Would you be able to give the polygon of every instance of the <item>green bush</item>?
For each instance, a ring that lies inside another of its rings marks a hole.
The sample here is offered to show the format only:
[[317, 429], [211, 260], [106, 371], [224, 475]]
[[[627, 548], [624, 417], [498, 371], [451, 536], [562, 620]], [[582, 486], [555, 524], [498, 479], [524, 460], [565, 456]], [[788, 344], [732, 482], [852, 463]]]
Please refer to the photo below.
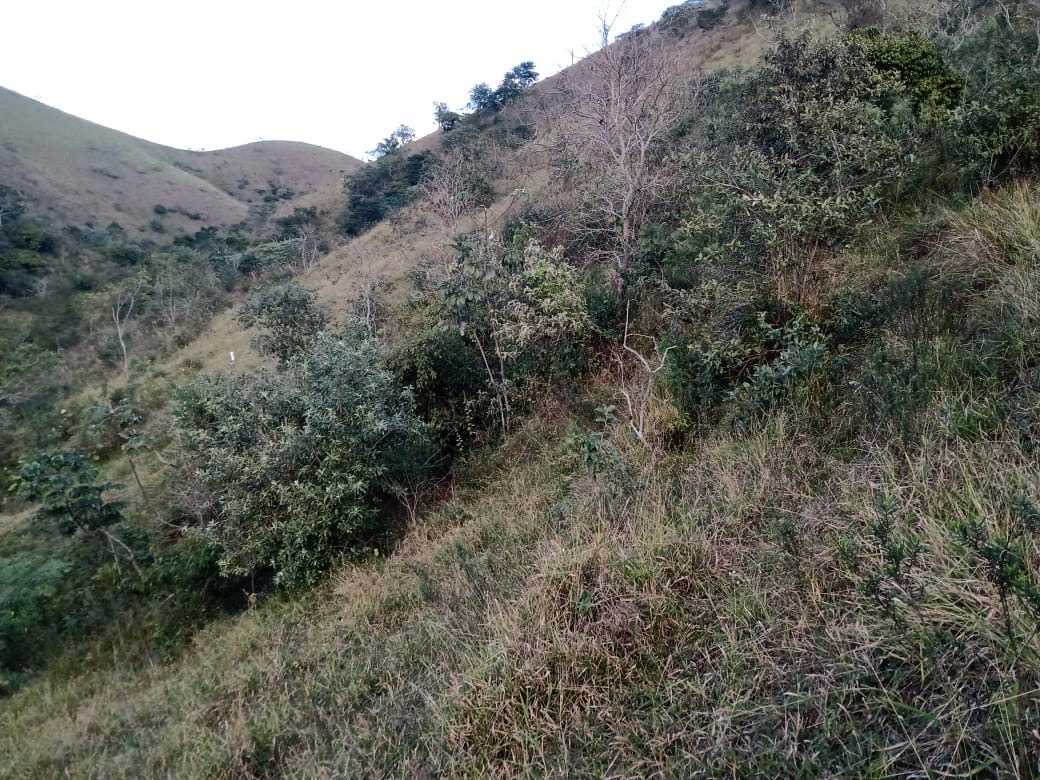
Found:
[[251, 574], [271, 570], [282, 587], [313, 585], [342, 555], [382, 543], [389, 530], [378, 509], [395, 484], [421, 472], [430, 455], [425, 427], [415, 415], [412, 397], [395, 386], [392, 376], [382, 366], [383, 350], [378, 341], [357, 333], [317, 336], [308, 350], [290, 359], [283, 372], [225, 378], [202, 377], [184, 390], [176, 411], [180, 426], [182, 449], [198, 498], [193, 510], [201, 521], [195, 532], [221, 549], [220, 568], [226, 574]]
[[346, 178], [344, 187], [348, 194], [347, 204], [338, 216], [338, 225], [341, 231], [350, 236], [359, 236], [397, 210], [411, 203], [417, 195], [415, 188], [436, 162], [436, 156], [429, 151], [409, 156], [403, 160], [397, 151], [381, 156], [378, 160], [363, 167]]
[[728, 0], [724, 0], [719, 7], [712, 9], [706, 9], [702, 10], [697, 13], [697, 25], [699, 29], [706, 31], [712, 30], [722, 23], [726, 16], [729, 9]]
[[882, 34], [876, 27], [857, 33], [866, 44], [868, 58], [878, 72], [901, 83], [910, 97], [916, 110], [950, 109], [959, 101], [965, 83], [945, 60], [938, 46], [918, 30], [899, 36]]
[[840, 247], [888, 201], [900, 194], [906, 181], [914, 174], [918, 133], [916, 120], [903, 97], [905, 88], [874, 67], [865, 40], [860, 35], [820, 41], [806, 34], [794, 39], [783, 38], [756, 74], [723, 82], [702, 113], [702, 126], [689, 128], [687, 139], [694, 142], [696, 150], [685, 159], [689, 175], [690, 215], [679, 224], [678, 240], [687, 245], [684, 254], [713, 262], [718, 255], [744, 260], [744, 264], [773, 274], [783, 295], [803, 293], [817, 256]]
[[21, 498], [40, 504], [35, 516], [36, 521], [51, 527], [64, 534], [103, 532], [109, 526], [122, 520], [122, 502], [105, 500], [105, 494], [123, 486], [100, 481], [98, 471], [79, 453], [70, 451], [53, 454], [42, 454], [23, 464], [15, 484], [15, 490]]
[[388, 360], [388, 365], [399, 385], [410, 389], [415, 400], [417, 415], [429, 425], [431, 436], [441, 453], [449, 457], [461, 453], [472, 440], [493, 426], [492, 391], [479, 353], [473, 343], [460, 334], [458, 330], [430, 326], [395, 347]]
[[801, 315], [779, 327], [773, 327], [761, 314], [758, 325], [760, 340], [780, 351], [767, 362], [758, 364], [748, 378], [732, 391], [730, 396], [736, 403], [736, 417], [741, 422], [761, 417], [789, 398], [796, 385], [818, 368], [827, 354], [827, 346], [825, 338], [818, 328]]
[[458, 330], [478, 351], [495, 398], [502, 433], [511, 429], [513, 412], [527, 404], [536, 385], [558, 388], [587, 368], [592, 330], [587, 308], [587, 278], [563, 259], [562, 248], [546, 249], [536, 241], [506, 245], [473, 234], [459, 239], [455, 244], [456, 259], [437, 289], [443, 326]]
[[24, 554], [15, 556], [6, 556], [0, 559], [0, 697], [5, 693], [5, 674], [29, 668], [39, 661], [41, 654], [40, 642], [44, 630], [54, 631], [59, 612], [55, 608], [62, 600], [65, 581], [73, 565], [67, 561], [59, 558], [41, 558]]
[[954, 63], [967, 83], [962, 100], [954, 109], [948, 119], [937, 131], [942, 157], [956, 184], [972, 193], [1007, 176], [1035, 170], [1040, 162], [1040, 91], [1036, 86], [1040, 81], [1040, 60], [1037, 56], [1037, 38], [1030, 25], [1001, 19], [992, 23], [980, 34], [971, 37], [955, 50]]
[[56, 237], [44, 228], [36, 225], [18, 221], [9, 227], [5, 224], [3, 231], [6, 238], [14, 248], [45, 254], [52, 254], [58, 249], [58, 243]]
[[242, 306], [238, 315], [238, 321], [246, 328], [260, 327], [266, 330], [252, 339], [252, 346], [262, 354], [275, 356], [282, 366], [294, 356], [306, 350], [329, 321], [328, 313], [318, 304], [315, 292], [292, 283], [288, 283], [268, 288], [247, 300]]
[[318, 224], [317, 207], [295, 207], [292, 214], [276, 220], [279, 230], [279, 239], [284, 240], [295, 238], [301, 230], [309, 228], [317, 228]]

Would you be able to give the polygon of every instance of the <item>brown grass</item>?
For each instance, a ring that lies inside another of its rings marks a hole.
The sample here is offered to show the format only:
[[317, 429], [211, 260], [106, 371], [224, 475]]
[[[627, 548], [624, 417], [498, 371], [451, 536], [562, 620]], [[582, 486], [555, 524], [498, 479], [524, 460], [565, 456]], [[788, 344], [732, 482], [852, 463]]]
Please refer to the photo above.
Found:
[[[269, 189], [272, 182], [300, 193], [316, 190], [342, 180], [343, 173], [354, 169], [360, 162], [346, 155], [306, 144], [285, 142], [262, 142], [214, 152], [192, 152], [163, 147], [61, 112], [0, 87], [0, 177], [7, 186], [24, 192], [38, 216], [60, 224], [81, 226], [89, 221], [101, 229], [115, 220], [132, 236], [169, 240], [182, 233], [192, 233], [207, 225], [233, 225], [248, 216], [250, 203], [263, 202], [255, 188]], [[164, 225], [165, 234], [155, 234], [149, 225], [156, 218]], [[158, 204], [170, 211], [160, 216], [153, 211]], [[197, 221], [187, 215], [199, 214]]]
[[[562, 450], [534, 428], [518, 436], [490, 466], [485, 481], [419, 522], [390, 559], [344, 573], [332, 586], [305, 598], [272, 603], [203, 631], [183, 660], [164, 667], [128, 669], [124, 660], [75, 679], [31, 687], [6, 701], [0, 732], [0, 770], [10, 776], [153, 777], [376, 776], [787, 776], [802, 770], [828, 776], [963, 775], [981, 766], [1000, 774], [1026, 774], [1039, 755], [1028, 726], [1040, 715], [1040, 661], [1033, 618], [1021, 604], [1009, 605], [1015, 640], [1009, 639], [997, 592], [956, 543], [950, 524], [965, 516], [1006, 517], [1006, 499], [1023, 485], [1040, 492], [1035, 462], [1002, 440], [930, 444], [911, 461], [883, 447], [867, 449], [849, 461], [828, 453], [796, 418], [781, 415], [747, 436], [710, 435], [682, 457], [653, 455], [616, 434], [626, 469], [599, 479], [561, 471]], [[869, 595], [863, 583], [885, 570], [886, 552], [868, 530], [879, 518], [882, 494], [897, 500], [896, 533], [920, 536], [925, 552], [906, 573], [882, 578], [881, 597]], [[857, 544], [855, 567], [842, 550]]]

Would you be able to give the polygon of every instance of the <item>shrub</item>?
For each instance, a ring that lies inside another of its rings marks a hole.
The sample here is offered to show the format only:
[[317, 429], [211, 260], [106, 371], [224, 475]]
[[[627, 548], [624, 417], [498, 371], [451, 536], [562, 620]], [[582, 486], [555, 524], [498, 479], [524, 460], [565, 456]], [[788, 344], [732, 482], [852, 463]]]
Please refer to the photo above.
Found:
[[872, 64], [867, 46], [859, 36], [819, 41], [806, 34], [794, 39], [782, 39], [760, 72], [746, 79], [726, 82], [705, 110], [697, 151], [688, 157], [693, 215], [681, 225], [680, 238], [691, 247], [687, 254], [700, 256], [713, 248], [773, 274], [781, 294], [803, 294], [817, 255], [840, 247], [861, 226], [870, 221], [884, 201], [900, 194], [902, 185], [915, 170], [916, 120], [905, 107], [902, 85], [885, 78]]
[[427, 423], [430, 433], [440, 452], [450, 457], [463, 451], [469, 442], [494, 424], [490, 385], [478, 349], [457, 330], [433, 326], [424, 328], [411, 338], [397, 346], [389, 358], [388, 365], [400, 385], [409, 388], [415, 400], [417, 415]]
[[29, 250], [33, 252], [45, 254], [53, 254], [58, 249], [58, 242], [55, 236], [44, 228], [39, 226], [19, 221], [13, 223], [9, 220], [3, 229], [4, 236], [14, 248]]
[[265, 372], [253, 377], [201, 378], [184, 391], [177, 409], [182, 447], [198, 497], [195, 510], [201, 521], [195, 532], [221, 548], [220, 568], [224, 574], [252, 574], [271, 569], [282, 587], [313, 585], [341, 556], [381, 542], [389, 529], [380, 519], [379, 506], [395, 482], [420, 471], [429, 457], [425, 428], [415, 415], [411, 395], [396, 388], [390, 374], [381, 365], [383, 350], [378, 341], [357, 333], [318, 335], [308, 350], [293, 356], [280, 374]]
[[245, 328], [262, 327], [267, 331], [254, 337], [251, 343], [258, 352], [276, 357], [282, 366], [294, 356], [306, 350], [329, 321], [328, 313], [318, 305], [315, 292], [292, 283], [270, 287], [245, 302], [239, 312], [238, 320]]
[[538, 74], [535, 70], [533, 62], [526, 61], [516, 66], [506, 73], [497, 89], [493, 89], [486, 83], [477, 84], [471, 89], [469, 106], [477, 113], [497, 112], [501, 110], [504, 106], [518, 97], [538, 80]]
[[827, 352], [826, 340], [818, 327], [808, 322], [804, 316], [799, 316], [780, 327], [771, 326], [762, 314], [758, 320], [762, 341], [776, 345], [780, 352], [772, 359], [756, 366], [750, 377], [731, 393], [731, 397], [736, 403], [736, 415], [738, 420], [745, 421], [761, 416], [789, 398], [795, 386], [819, 366]]
[[489, 384], [493, 389], [502, 433], [511, 429], [513, 408], [523, 405], [535, 379], [556, 383], [563, 377], [573, 377], [585, 367], [592, 330], [586, 303], [587, 280], [563, 259], [562, 249], [547, 250], [536, 241], [505, 247], [495, 241], [470, 235], [456, 242], [457, 259], [439, 285], [438, 292], [445, 327], [456, 329], [478, 350]]
[[916, 110], [952, 108], [960, 98], [964, 85], [963, 79], [948, 65], [936, 44], [919, 31], [913, 31], [900, 36], [884, 35], [874, 27], [859, 34], [866, 44], [868, 57], [878, 72], [901, 83], [910, 97]]
[[697, 25], [699, 29], [706, 31], [710, 31], [722, 23], [726, 16], [729, 9], [728, 2], [723, 2], [719, 7], [712, 9], [706, 9], [702, 10], [697, 13]]
[[999, 20], [993, 22], [981, 33], [966, 40], [955, 52], [955, 64], [967, 82], [963, 98], [938, 133], [943, 156], [959, 187], [974, 192], [1007, 176], [1035, 169], [1040, 162], [1040, 92], [1035, 86], [1040, 82], [1040, 59], [1036, 55], [1037, 37], [1029, 25]]
[[278, 237], [282, 240], [295, 238], [301, 231], [310, 228], [316, 228], [318, 224], [317, 207], [295, 207], [291, 215], [276, 220], [279, 233]]
[[104, 494], [123, 486], [99, 481], [98, 471], [80, 454], [73, 451], [54, 454], [42, 454], [23, 464], [13, 488], [21, 498], [41, 504], [35, 515], [36, 521], [66, 534], [99, 532], [122, 519], [122, 502], [105, 500]]
[[659, 25], [673, 34], [684, 35], [697, 17], [699, 9], [703, 7], [703, 0], [686, 0], [686, 2], [667, 8], [659, 19]]
[[64, 582], [72, 567], [69, 562], [59, 558], [41, 558], [23, 554], [3, 558], [0, 567], [0, 698], [6, 691], [5, 670], [25, 670], [39, 660], [42, 628], [52, 629], [57, 616], [54, 607], [60, 602]]
[[338, 225], [341, 231], [350, 236], [360, 235], [396, 211], [412, 202], [416, 196], [416, 187], [435, 164], [437, 159], [431, 151], [409, 156], [402, 162], [398, 153], [391, 153], [380, 157], [376, 162], [365, 166], [346, 178], [344, 186], [348, 193], [348, 202], [338, 217]]

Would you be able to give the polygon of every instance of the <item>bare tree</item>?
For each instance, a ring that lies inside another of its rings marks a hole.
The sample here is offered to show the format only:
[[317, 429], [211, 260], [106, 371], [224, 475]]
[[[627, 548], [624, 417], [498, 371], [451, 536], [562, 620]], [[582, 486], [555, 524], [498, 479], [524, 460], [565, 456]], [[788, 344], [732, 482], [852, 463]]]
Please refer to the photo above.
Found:
[[605, 48], [609, 45], [611, 32], [618, 19], [624, 11], [626, 4], [623, 0], [615, 11], [611, 13], [611, 3], [608, 2], [600, 11], [598, 15], [601, 48]]
[[126, 339], [129, 324], [131, 320], [142, 289], [142, 281], [138, 278], [133, 284], [117, 292], [116, 298], [112, 303], [110, 308], [112, 320], [115, 326], [117, 336], [122, 354], [122, 364], [124, 375], [129, 377], [129, 360]]
[[475, 208], [476, 198], [471, 185], [471, 175], [469, 163], [461, 152], [453, 151], [444, 155], [440, 162], [431, 170], [419, 185], [420, 190], [444, 225], [449, 235], [455, 234], [460, 220]]
[[298, 225], [296, 239], [296, 247], [294, 257], [294, 267], [298, 273], [303, 273], [311, 270], [316, 267], [322, 256], [322, 242], [319, 230], [314, 224], [309, 222]]
[[390, 319], [389, 307], [387, 297], [391, 284], [384, 270], [380, 269], [386, 258], [376, 253], [367, 245], [355, 240], [347, 245], [341, 252], [346, 261], [339, 269], [340, 273], [334, 280], [330, 273], [326, 278], [330, 283], [335, 284], [345, 276], [351, 281], [348, 303], [348, 315], [363, 327], [369, 334], [374, 335], [387, 325]]
[[152, 290], [149, 308], [154, 311], [153, 327], [159, 331], [165, 342], [167, 347], [171, 345], [180, 327], [189, 320], [198, 307], [202, 298], [202, 291], [196, 279], [189, 278], [173, 257], [162, 256], [154, 259], [156, 268], [150, 284]]
[[[621, 349], [615, 351], [614, 357], [619, 369], [619, 391], [627, 405], [629, 428], [643, 446], [648, 446], [648, 436], [656, 379], [657, 375], [665, 368], [668, 354], [675, 346], [661, 350], [657, 339], [630, 332], [629, 310], [627, 306], [624, 335]], [[651, 342], [653, 350], [652, 358], [647, 356], [633, 345], [634, 339], [642, 339]], [[635, 369], [630, 371], [626, 354], [635, 358]]]
[[639, 232], [650, 210], [665, 196], [673, 182], [675, 168], [666, 164], [660, 149], [667, 133], [701, 101], [702, 80], [690, 78], [679, 65], [675, 51], [655, 31], [639, 31], [595, 53], [565, 79], [549, 110], [550, 139], [556, 160], [557, 184], [581, 193], [573, 213], [573, 229], [611, 256], [620, 273], [630, 266], [636, 254]]

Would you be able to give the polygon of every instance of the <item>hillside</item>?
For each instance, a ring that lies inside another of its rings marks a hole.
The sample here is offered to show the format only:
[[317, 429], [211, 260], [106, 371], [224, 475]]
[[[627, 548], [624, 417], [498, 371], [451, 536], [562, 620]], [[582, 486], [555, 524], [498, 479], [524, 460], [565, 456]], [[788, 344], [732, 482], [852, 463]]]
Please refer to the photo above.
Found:
[[[0, 412], [19, 424], [8, 437], [10, 504], [0, 522], [0, 775], [16, 777], [822, 777], [1040, 777], [1040, 92], [1040, 13], [1032, 0], [993, 3], [692, 1], [669, 8], [657, 23], [627, 32], [563, 72], [538, 81], [529, 62], [474, 90], [474, 111], [438, 111], [439, 132], [401, 145], [238, 231], [208, 233], [160, 250], [98, 236], [99, 281], [78, 300], [96, 304], [75, 350], [95, 360], [88, 382], [45, 378], [71, 369], [65, 352], [18, 339], [0, 377]], [[7, 221], [2, 257], [65, 270], [32, 223]], [[162, 157], [225, 189], [254, 153], [242, 146], [229, 158]], [[14, 331], [46, 294], [37, 283], [11, 306]], [[161, 325], [187, 301], [198, 308], [170, 339]], [[128, 278], [142, 308], [127, 315]]]
[[265, 195], [279, 202], [341, 182], [344, 174], [361, 164], [347, 155], [303, 143], [266, 141], [219, 151], [197, 152], [178, 150], [151, 143], [64, 113], [0, 87], [0, 184], [23, 193], [31, 202], [39, 217], [63, 225], [94, 225], [100, 228], [117, 221], [132, 236], [163, 239], [152, 224], [154, 220], [169, 237], [193, 233], [202, 227], [237, 224], [248, 216], [250, 204], [264, 202]]

